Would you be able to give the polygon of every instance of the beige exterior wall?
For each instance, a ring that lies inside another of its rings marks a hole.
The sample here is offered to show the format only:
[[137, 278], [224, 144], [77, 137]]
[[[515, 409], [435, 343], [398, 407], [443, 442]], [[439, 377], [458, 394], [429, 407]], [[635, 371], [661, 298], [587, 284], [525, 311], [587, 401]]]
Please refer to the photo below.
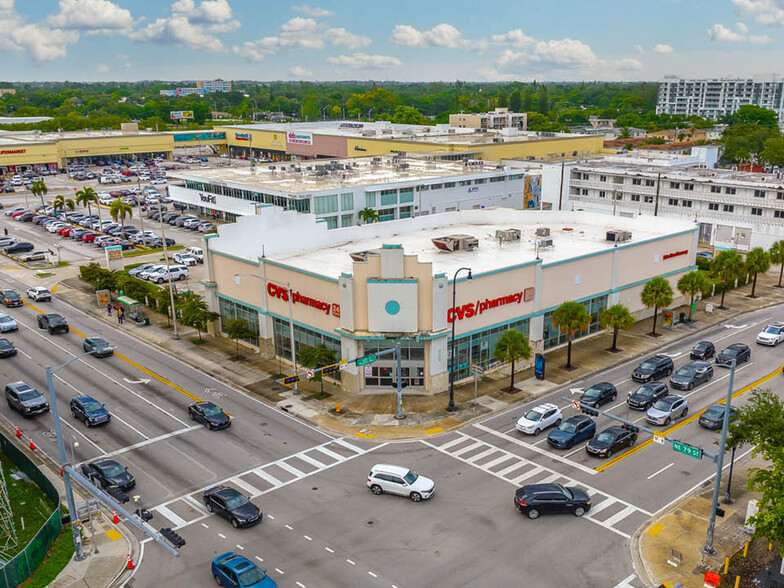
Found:
[[0, 147], [0, 166], [9, 166], [30, 165], [50, 163], [55, 163], [59, 161], [58, 149], [54, 142], [45, 142], [47, 143], [31, 144], [26, 143], [12, 144], [5, 144]]
[[174, 148], [173, 136], [165, 134], [132, 134], [128, 135], [105, 137], [96, 137], [73, 139], [64, 139], [57, 142], [60, 165], [64, 167], [66, 158], [106, 155], [118, 155], [138, 153], [157, 152], [171, 153]]
[[[264, 149], [278, 151], [286, 151], [286, 137], [285, 132], [258, 130], [245, 130], [234, 127], [226, 127], [218, 126], [213, 128], [216, 131], [222, 131], [226, 133], [226, 145], [231, 146], [247, 148], [251, 146], [251, 141], [253, 149]], [[238, 140], [235, 135], [238, 133], [250, 135], [252, 141], [243, 140]]]
[[[686, 234], [632, 246], [620, 248], [620, 262], [618, 268], [617, 287], [635, 283], [649, 278], [654, 271], [656, 275], [661, 275], [689, 266], [694, 254], [693, 247], [693, 233]], [[687, 253], [664, 259], [664, 255], [686, 251]]]
[[328, 333], [334, 337], [338, 336], [334, 331], [340, 327], [338, 314], [339, 303], [338, 284], [319, 278], [267, 263], [263, 267], [265, 278], [270, 281], [265, 292], [268, 311], [288, 319], [290, 306], [287, 300], [270, 295], [270, 291], [281, 285], [290, 284], [293, 291], [303, 296], [314, 299], [327, 304], [328, 308], [322, 310], [309, 306], [302, 302], [295, 301], [292, 307], [295, 323], [301, 323]]
[[[260, 280], [247, 276], [248, 274], [256, 276], [260, 273], [257, 265], [221, 255], [220, 253], [212, 253], [215, 257], [213, 265], [213, 281], [218, 284], [218, 294], [226, 296], [258, 308], [263, 308], [263, 286]], [[235, 284], [235, 274], [244, 274], [240, 280], [240, 285]]]
[[540, 309], [546, 309], [556, 307], [567, 301], [589, 298], [612, 289], [613, 251], [609, 250], [605, 253], [555, 265], [545, 265], [542, 270], [542, 297], [540, 301]]

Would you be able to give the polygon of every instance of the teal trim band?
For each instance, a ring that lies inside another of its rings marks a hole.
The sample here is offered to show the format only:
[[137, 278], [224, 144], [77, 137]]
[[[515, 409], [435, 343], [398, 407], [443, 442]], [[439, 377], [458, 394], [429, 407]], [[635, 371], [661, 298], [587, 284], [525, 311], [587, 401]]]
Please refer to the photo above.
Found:
[[336, 284], [340, 281], [338, 279], [332, 278], [312, 272], [291, 266], [278, 262], [272, 261], [267, 258], [263, 258], [263, 263], [266, 264], [296, 272]]
[[[527, 266], [542, 264], [542, 260], [540, 259], [538, 260], [534, 260], [520, 264], [515, 264], [517, 265], [497, 269], [479, 273], [473, 273], [473, 278], [483, 277], [515, 270], [523, 268]], [[467, 277], [459, 277], [457, 281], [460, 282], [468, 279]]]
[[402, 249], [402, 245], [400, 244], [383, 244], [381, 249]]
[[446, 274], [444, 273], [438, 273], [433, 275], [434, 278], [445, 278], [446, 276]]
[[200, 279], [199, 283], [205, 287], [208, 288], [217, 288], [217, 283], [213, 282], [209, 282], [201, 281]]
[[[338, 328], [333, 331], [342, 337], [354, 340], [383, 340], [387, 338], [383, 336], [363, 336], [355, 335], [351, 333]], [[410, 337], [401, 337], [401, 339], [407, 339]], [[313, 330], [317, 330], [311, 327], [307, 327]], [[329, 336], [332, 337], [331, 333]]]
[[680, 273], [684, 273], [692, 271], [691, 266], [690, 267], [674, 270], [667, 273], [659, 276], [655, 276], [629, 284], [617, 287], [612, 291], [613, 293], [618, 292], [644, 284], [648, 282], [655, 277], [662, 277], [666, 278]]
[[217, 232], [216, 233], [212, 233], [204, 235], [203, 234], [203, 238], [207, 239], [211, 239], [219, 236]]
[[[577, 302], [581, 303], [598, 297], [607, 296], [613, 292], [612, 290], [605, 290], [607, 291], [599, 292], [573, 301]], [[533, 312], [533, 316], [542, 316], [548, 312], [552, 312], [560, 306], [560, 303], [559, 305], [540, 310], [534, 313]]]
[[353, 274], [344, 272], [341, 272], [341, 277], [346, 278], [353, 278]]
[[258, 267], [260, 263], [247, 258], [243, 258], [219, 251], [211, 251], [213, 254], [249, 264], [254, 265]]
[[[483, 328], [465, 332], [466, 333], [456, 333], [456, 339], [460, 339], [471, 335], [478, 334], [496, 327], [501, 327], [505, 325], [524, 320], [529, 320], [537, 315], [533, 314], [528, 314], [508, 320], [483, 327]], [[448, 340], [451, 340], [451, 332], [447, 332]], [[439, 335], [432, 338], [437, 338], [442, 335]], [[530, 330], [530, 324], [529, 326], [529, 332]]]
[[418, 279], [414, 278], [393, 279], [369, 278], [365, 281], [368, 283], [418, 283]]

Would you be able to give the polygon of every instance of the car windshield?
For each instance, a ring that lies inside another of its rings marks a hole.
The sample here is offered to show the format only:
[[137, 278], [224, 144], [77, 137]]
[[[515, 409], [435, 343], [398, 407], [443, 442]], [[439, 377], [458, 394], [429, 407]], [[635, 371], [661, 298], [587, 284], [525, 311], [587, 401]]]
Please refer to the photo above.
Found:
[[574, 433], [576, 430], [576, 425], [572, 423], [568, 422], [563, 422], [558, 426], [558, 430], [562, 431], [566, 433]]
[[247, 504], [248, 502], [247, 498], [239, 493], [226, 499], [227, 509], [232, 510], [239, 508]]
[[591, 388], [587, 389], [583, 395], [587, 398], [595, 398], [599, 396], [601, 392], [599, 388]]
[[41, 395], [35, 390], [31, 389], [23, 392], [19, 393], [19, 397], [21, 401], [26, 401], [36, 399]]
[[5, 339], [0, 339], [0, 348], [5, 349], [11, 348], [14, 346], [13, 345], [9, 340]]
[[251, 586], [264, 580], [266, 575], [261, 569], [254, 567], [246, 571], [239, 573], [238, 577], [240, 586]]
[[11, 316], [7, 315], [4, 315], [0, 316], [0, 323], [6, 323], [13, 322], [14, 320]]
[[530, 410], [525, 416], [526, 419], [530, 421], [538, 421], [542, 418], [543, 414], [539, 412], [534, 410]]
[[685, 366], [681, 368], [676, 372], [676, 375], [685, 377], [689, 377], [693, 376], [696, 370], [693, 367]]
[[769, 326], [767, 326], [764, 330], [763, 332], [777, 335], [781, 333], [781, 327]]
[[656, 368], [656, 363], [652, 361], [645, 361], [640, 364], [639, 368], [645, 370], [652, 370]]
[[597, 441], [606, 443], [611, 442], [614, 440], [615, 436], [613, 433], [603, 432], [598, 435], [597, 440]]
[[118, 464], [110, 464], [100, 468], [104, 476], [109, 477], [115, 477], [123, 475], [126, 471]]
[[96, 412], [102, 409], [102, 405], [98, 402], [93, 400], [94, 401], [88, 401], [83, 404], [83, 409], [84, 407], [85, 412]]
[[203, 408], [203, 413], [207, 416], [213, 416], [217, 415], [222, 414], [222, 410], [218, 406], [212, 405], [204, 405]]
[[571, 500], [573, 497], [573, 493], [568, 488], [561, 486], [560, 487], [560, 488], [562, 492], [567, 498]]
[[409, 470], [407, 474], [404, 477], [405, 482], [409, 485], [411, 485], [415, 483], [418, 478], [418, 475], [414, 472], [410, 470]]
[[723, 417], [724, 411], [723, 406], [713, 406], [706, 410], [703, 416], [709, 419], [719, 419]]
[[105, 340], [96, 338], [92, 340], [92, 345], [97, 348], [104, 347], [108, 346], [108, 344]]
[[666, 412], [669, 412], [671, 405], [673, 401], [666, 399], [661, 399], [654, 404], [652, 407], [658, 410]]
[[734, 348], [727, 348], [722, 351], [722, 354], [727, 356], [734, 357], [738, 354], [738, 350]]
[[653, 395], [653, 391], [650, 387], [642, 386], [636, 390], [635, 394], [636, 394], [643, 397], [649, 397]]

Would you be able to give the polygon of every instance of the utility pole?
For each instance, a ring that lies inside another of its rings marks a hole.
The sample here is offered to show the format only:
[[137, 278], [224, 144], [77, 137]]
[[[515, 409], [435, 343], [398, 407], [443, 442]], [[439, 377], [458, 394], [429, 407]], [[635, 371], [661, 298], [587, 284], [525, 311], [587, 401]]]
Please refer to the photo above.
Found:
[[402, 408], [402, 389], [403, 389], [401, 376], [402, 372], [401, 365], [401, 344], [398, 338], [395, 343], [396, 363], [397, 400], [397, 413], [395, 417], [396, 419], [401, 420], [405, 418]]

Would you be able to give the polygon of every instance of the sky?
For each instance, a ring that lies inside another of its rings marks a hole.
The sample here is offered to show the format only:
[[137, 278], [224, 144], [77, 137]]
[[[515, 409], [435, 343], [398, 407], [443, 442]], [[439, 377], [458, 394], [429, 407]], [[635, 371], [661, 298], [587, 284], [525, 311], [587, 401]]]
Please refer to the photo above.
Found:
[[462, 0], [328, 1], [309, 3], [261, 0], [0, 0], [0, 78], [4, 81], [104, 81], [225, 79], [239, 80], [520, 81], [661, 80], [666, 74], [686, 77], [761, 76], [782, 73], [774, 68], [784, 63], [784, 0], [496, 0], [485, 2]]

